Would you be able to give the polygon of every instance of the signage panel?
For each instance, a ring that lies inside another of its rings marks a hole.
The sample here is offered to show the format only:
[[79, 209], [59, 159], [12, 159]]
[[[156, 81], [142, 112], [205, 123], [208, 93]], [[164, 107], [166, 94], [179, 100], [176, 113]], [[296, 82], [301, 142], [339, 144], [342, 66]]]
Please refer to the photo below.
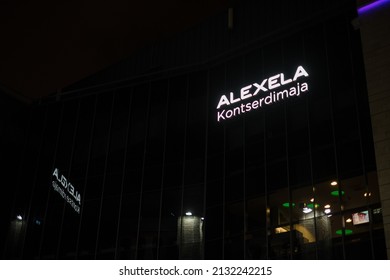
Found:
[[217, 105], [217, 121], [221, 122], [264, 107], [290, 98], [297, 97], [309, 91], [309, 86], [307, 82], [308, 73], [303, 66], [298, 66], [293, 77], [287, 77], [283, 72], [264, 79], [260, 83], [255, 82], [242, 88], [239, 93], [230, 92], [221, 96]]

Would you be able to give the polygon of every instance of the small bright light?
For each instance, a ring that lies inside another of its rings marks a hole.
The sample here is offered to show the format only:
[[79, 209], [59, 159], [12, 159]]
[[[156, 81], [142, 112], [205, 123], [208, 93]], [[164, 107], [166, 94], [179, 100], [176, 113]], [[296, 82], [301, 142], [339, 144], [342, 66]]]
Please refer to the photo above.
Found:
[[366, 191], [364, 194], [365, 197], [370, 196], [371, 196], [371, 192], [367, 193]]
[[314, 198], [312, 198], [311, 197], [310, 202], [314, 202]]
[[327, 214], [331, 213], [331, 209], [329, 208], [328, 208], [324, 210], [324, 213]]
[[204, 217], [201, 217], [202, 222], [204, 219]]
[[186, 212], [185, 215], [188, 216], [192, 216], [192, 212]]
[[17, 220], [21, 221], [23, 219], [21, 215], [17, 215], [16, 218]]
[[325, 209], [327, 209], [331, 207], [328, 203], [327, 205], [324, 206]]
[[303, 213], [307, 214], [312, 212], [313, 210], [310, 208], [306, 207], [304, 208], [303, 209]]
[[353, 219], [349, 218], [345, 221], [348, 223], [352, 222], [352, 220]]
[[331, 184], [332, 186], [336, 186], [338, 184], [337, 181], [332, 181]]
[[332, 217], [332, 214], [326, 216], [329, 218]]

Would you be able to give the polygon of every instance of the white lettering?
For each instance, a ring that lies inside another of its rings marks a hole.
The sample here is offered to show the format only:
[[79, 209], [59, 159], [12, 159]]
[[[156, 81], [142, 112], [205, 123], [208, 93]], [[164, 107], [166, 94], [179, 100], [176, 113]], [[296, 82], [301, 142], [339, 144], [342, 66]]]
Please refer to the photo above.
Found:
[[284, 85], [292, 82], [292, 79], [290, 79], [284, 80], [284, 74], [282, 73], [281, 72], [280, 77], [281, 85]]
[[58, 181], [58, 170], [56, 167], [53, 173], [53, 176], [57, 176], [56, 177]]
[[268, 87], [270, 90], [276, 88], [280, 86], [279, 82], [278, 84], [278, 79], [280, 76], [280, 74], [276, 74], [278, 75], [273, 76], [268, 79]]
[[62, 175], [61, 176], [61, 180], [60, 181], [63, 187], [66, 188], [67, 186], [67, 182], [66, 178]]
[[294, 76], [293, 81], [296, 81], [299, 77], [303, 76], [307, 77], [309, 76], [308, 74], [302, 66], [298, 66], [298, 67]]
[[230, 105], [229, 101], [225, 95], [222, 95], [218, 104], [217, 109], [218, 109], [223, 105]]
[[266, 97], [265, 97], [264, 101], [266, 105], [267, 103], [267, 105], [271, 103], [272, 103], [272, 93], [270, 93], [270, 95]]
[[253, 86], [251, 85], [244, 87], [241, 89], [241, 100], [242, 100], [252, 97], [252, 94], [249, 93], [249, 89]]
[[75, 197], [77, 202], [81, 205], [81, 197], [79, 193], [77, 191], [76, 196], [77, 197]]
[[230, 103], [232, 104], [240, 101], [240, 98], [234, 99], [234, 93], [232, 92], [230, 92]]
[[80, 207], [76, 205], [76, 201], [80, 206], [81, 204], [81, 196], [80, 194], [74, 187], [66, 178], [63, 174], [60, 176], [58, 168], [55, 168], [54, 172], [53, 173], [53, 177], [55, 177], [57, 182], [61, 183], [62, 189], [54, 180], [52, 183], [53, 187], [72, 207], [76, 212], [80, 213]]
[[227, 118], [231, 118], [233, 115], [233, 111], [232, 110], [228, 110], [225, 115], [226, 115]]
[[252, 84], [256, 87], [257, 87], [257, 89], [253, 94], [253, 96], [257, 95], [260, 90], [264, 91], [264, 92], [268, 91], [268, 89], [264, 87], [264, 86], [267, 81], [267, 79], [264, 79], [262, 83], [260, 85], [257, 83]]
[[[306, 82], [303, 83], [297, 82], [289, 88], [282, 89], [278, 91], [271, 91], [274, 89], [278, 88], [296, 81], [302, 77], [308, 77], [309, 75], [303, 66], [298, 66], [293, 77], [294, 78], [286, 78], [284, 73], [280, 73], [272, 76], [266, 79], [263, 79], [261, 83], [255, 83], [242, 87], [240, 90], [239, 96], [235, 96], [234, 92], [230, 92], [228, 96], [223, 94], [220, 98], [217, 106], [217, 110], [224, 106], [230, 106], [235, 103], [251, 98], [261, 92], [268, 92], [268, 95], [248, 103], [243, 103], [228, 110], [217, 111], [217, 121], [219, 122], [256, 109], [260, 108], [264, 105], [269, 105], [275, 103], [293, 96], [300, 96], [300, 94], [309, 90]], [[53, 176], [58, 176], [58, 171], [54, 170]], [[77, 190], [73, 196], [77, 197]], [[61, 183], [64, 180], [61, 175]]]
[[296, 95], [296, 88], [295, 87], [291, 87], [290, 90], [289, 95], [291, 96]]
[[68, 190], [71, 195], [74, 196], [74, 188], [70, 183], [68, 186]]
[[222, 112], [218, 112], [217, 117], [217, 121], [219, 122], [221, 118], [224, 120], [225, 120], [225, 119], [223, 115], [225, 111], [225, 110], [220, 111]]
[[302, 83], [301, 87], [301, 91], [304, 92], [306, 92], [308, 89], [308, 84], [306, 83]]

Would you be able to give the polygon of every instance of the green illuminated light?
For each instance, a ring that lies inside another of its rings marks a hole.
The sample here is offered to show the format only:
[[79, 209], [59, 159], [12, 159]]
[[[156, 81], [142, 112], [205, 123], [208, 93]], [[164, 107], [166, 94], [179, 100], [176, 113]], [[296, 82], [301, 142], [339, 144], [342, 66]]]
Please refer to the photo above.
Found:
[[[331, 193], [332, 196], [339, 196], [339, 191], [337, 190], [333, 191]], [[346, 193], [343, 191], [341, 191], [341, 195], [344, 195]]]
[[[313, 203], [309, 203], [308, 205], [307, 203], [307, 207], [313, 209], [314, 205]], [[320, 205], [316, 203], [315, 206], [315, 208], [318, 208]]]
[[[349, 229], [345, 229], [345, 235], [349, 235], [353, 233], [353, 231]], [[342, 231], [344, 230], [340, 229], [338, 230], [336, 230], [336, 234], [341, 235], [342, 235]]]
[[[281, 205], [284, 207], [289, 208], [290, 207], [290, 203], [288, 202], [286, 202]], [[294, 207], [295, 207], [295, 203], [292, 203], [291, 206]]]

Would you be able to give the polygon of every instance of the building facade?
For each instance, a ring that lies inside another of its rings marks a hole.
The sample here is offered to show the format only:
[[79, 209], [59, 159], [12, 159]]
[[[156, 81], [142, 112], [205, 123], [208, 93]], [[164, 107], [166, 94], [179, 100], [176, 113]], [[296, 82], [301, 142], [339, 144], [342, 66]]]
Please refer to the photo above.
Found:
[[12, 149], [3, 144], [5, 158], [15, 158], [15, 163], [6, 170], [8, 219], [3, 224], [3, 258], [46, 259], [387, 259], [386, 241], [360, 30], [355, 24], [358, 17], [355, 1], [319, 1], [315, 4], [298, 1], [273, 1], [265, 4], [258, 1], [244, 1], [233, 8], [184, 33], [141, 51], [137, 57], [131, 58], [36, 103], [25, 110], [18, 141], [4, 140]]

